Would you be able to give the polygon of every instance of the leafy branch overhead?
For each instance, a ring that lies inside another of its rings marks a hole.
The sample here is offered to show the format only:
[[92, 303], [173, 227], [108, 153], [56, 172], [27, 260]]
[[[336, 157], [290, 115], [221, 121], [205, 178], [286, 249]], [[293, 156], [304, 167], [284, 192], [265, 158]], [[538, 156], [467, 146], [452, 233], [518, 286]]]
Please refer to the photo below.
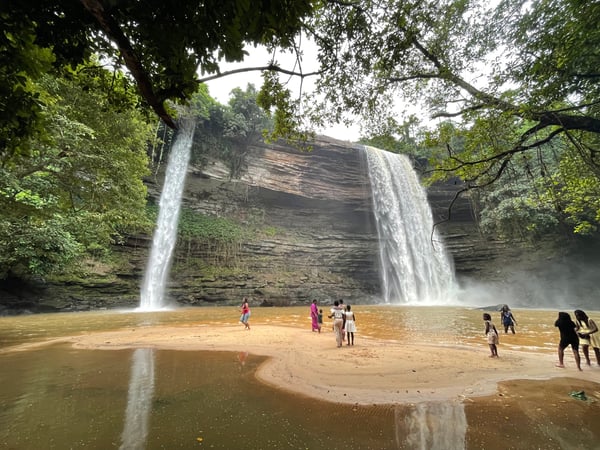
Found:
[[125, 66], [134, 79], [143, 98], [159, 117], [172, 127], [176, 126], [165, 104], [165, 100], [186, 101], [198, 88], [198, 70], [203, 74], [218, 74], [220, 61], [242, 61], [245, 55], [244, 46], [249, 45], [261, 45], [279, 48], [293, 48], [293, 40], [300, 30], [302, 19], [313, 11], [313, 2], [309, 0], [291, 0], [274, 2], [269, 0], [239, 0], [228, 2], [210, 0], [201, 2], [168, 0], [128, 1], [88, 0], [39, 2], [34, 0], [6, 0], [0, 7], [0, 19], [17, 35], [25, 30], [31, 33], [37, 46], [41, 48], [51, 48], [55, 55], [55, 65], [83, 63], [93, 53], [98, 53], [112, 63]]
[[339, 8], [331, 14], [318, 17], [314, 26], [320, 33], [322, 64], [333, 69], [321, 77], [320, 88], [329, 102], [348, 108], [381, 124], [381, 106], [390, 95], [410, 106], [427, 107], [430, 119], [460, 119], [467, 128], [492, 115], [514, 116], [514, 125], [523, 128], [511, 141], [495, 147], [492, 154], [478, 155], [500, 161], [515, 153], [529, 150], [559, 137], [574, 140], [594, 162], [597, 152], [588, 140], [600, 133], [598, 83], [600, 63], [598, 21], [600, 17], [600, 5], [596, 2], [565, 0], [555, 2], [506, 0], [494, 8], [486, 6], [487, 2], [441, 1], [358, 1], [353, 8]]
[[[348, 6], [332, 7], [311, 22], [320, 50], [319, 56], [322, 66], [329, 68], [319, 79], [318, 88], [325, 101], [316, 109], [332, 111], [337, 118], [347, 110], [362, 117], [365, 131], [372, 137], [398, 134], [401, 129], [398, 110], [402, 108], [409, 114], [418, 114], [430, 129], [425, 145], [438, 150], [431, 154], [435, 172], [432, 179], [461, 177], [467, 190], [494, 184], [516, 166], [524, 165], [523, 174], [533, 174], [531, 160], [539, 159], [537, 175], [550, 177], [551, 155], [570, 155], [572, 163], [580, 164], [581, 172], [591, 175], [587, 196], [600, 196], [600, 146], [599, 72], [600, 62], [600, 3], [577, 0], [506, 0], [491, 4], [483, 1], [444, 0], [440, 1], [359, 0]], [[564, 166], [554, 165], [564, 171], [552, 183], [554, 192], [570, 185]], [[587, 216], [598, 223], [600, 210]], [[562, 213], [570, 209], [566, 204], [555, 207]]]

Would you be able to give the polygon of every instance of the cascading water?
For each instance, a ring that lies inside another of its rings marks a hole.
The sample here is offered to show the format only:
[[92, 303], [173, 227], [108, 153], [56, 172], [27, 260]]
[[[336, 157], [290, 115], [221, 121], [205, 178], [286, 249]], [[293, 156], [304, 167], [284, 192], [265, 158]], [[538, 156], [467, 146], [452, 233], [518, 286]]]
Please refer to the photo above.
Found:
[[408, 157], [370, 147], [365, 147], [369, 172], [379, 244], [383, 297], [384, 303], [397, 304], [445, 304], [452, 303], [455, 287], [454, 270], [440, 237], [434, 228], [431, 211], [425, 192], [420, 183]]
[[195, 125], [194, 120], [184, 120], [180, 125], [180, 129], [170, 152], [164, 184], [159, 203], [159, 214], [156, 228], [154, 233], [151, 251], [142, 288], [140, 305], [139, 310], [149, 311], [162, 309], [167, 306], [164, 297], [165, 289], [177, 236], [178, 221], [181, 202], [185, 181], [185, 177], [190, 157]]

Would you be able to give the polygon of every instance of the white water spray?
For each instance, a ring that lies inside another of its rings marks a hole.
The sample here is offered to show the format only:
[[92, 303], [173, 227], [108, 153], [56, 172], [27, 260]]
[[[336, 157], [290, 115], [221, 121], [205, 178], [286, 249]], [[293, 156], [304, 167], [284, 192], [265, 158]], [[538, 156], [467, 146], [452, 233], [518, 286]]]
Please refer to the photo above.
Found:
[[420, 183], [408, 157], [370, 147], [365, 147], [367, 157], [379, 243], [383, 297], [384, 303], [399, 304], [445, 304], [452, 303], [455, 288], [454, 271], [440, 236], [434, 229], [432, 215], [425, 191]]
[[172, 259], [172, 254], [176, 243], [178, 223], [181, 202], [185, 181], [185, 177], [190, 157], [195, 125], [192, 120], [183, 121], [169, 156], [167, 169], [159, 204], [159, 214], [156, 228], [154, 233], [151, 251], [142, 288], [140, 305], [139, 310], [151, 311], [163, 309], [167, 306], [165, 300], [165, 289]]

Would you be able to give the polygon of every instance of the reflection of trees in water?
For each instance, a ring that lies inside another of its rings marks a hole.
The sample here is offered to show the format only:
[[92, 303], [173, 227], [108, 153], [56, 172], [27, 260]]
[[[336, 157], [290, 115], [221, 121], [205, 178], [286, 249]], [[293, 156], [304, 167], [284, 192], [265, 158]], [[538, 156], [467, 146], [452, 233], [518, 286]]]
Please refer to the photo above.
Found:
[[460, 450], [465, 448], [465, 438], [467, 427], [467, 422], [463, 404], [459, 402], [424, 402], [412, 406], [407, 415], [403, 414], [404, 409], [396, 409], [395, 413], [396, 435], [396, 442], [399, 448], [438, 450]]

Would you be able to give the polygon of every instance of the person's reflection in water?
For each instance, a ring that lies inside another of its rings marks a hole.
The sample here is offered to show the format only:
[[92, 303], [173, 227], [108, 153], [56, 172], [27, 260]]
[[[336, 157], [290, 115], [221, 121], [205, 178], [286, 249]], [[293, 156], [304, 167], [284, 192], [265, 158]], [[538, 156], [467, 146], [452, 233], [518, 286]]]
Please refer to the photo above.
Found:
[[249, 353], [247, 352], [240, 352], [239, 351], [237, 359], [238, 357], [239, 367], [240, 371], [243, 371], [246, 361], [247, 358]]

